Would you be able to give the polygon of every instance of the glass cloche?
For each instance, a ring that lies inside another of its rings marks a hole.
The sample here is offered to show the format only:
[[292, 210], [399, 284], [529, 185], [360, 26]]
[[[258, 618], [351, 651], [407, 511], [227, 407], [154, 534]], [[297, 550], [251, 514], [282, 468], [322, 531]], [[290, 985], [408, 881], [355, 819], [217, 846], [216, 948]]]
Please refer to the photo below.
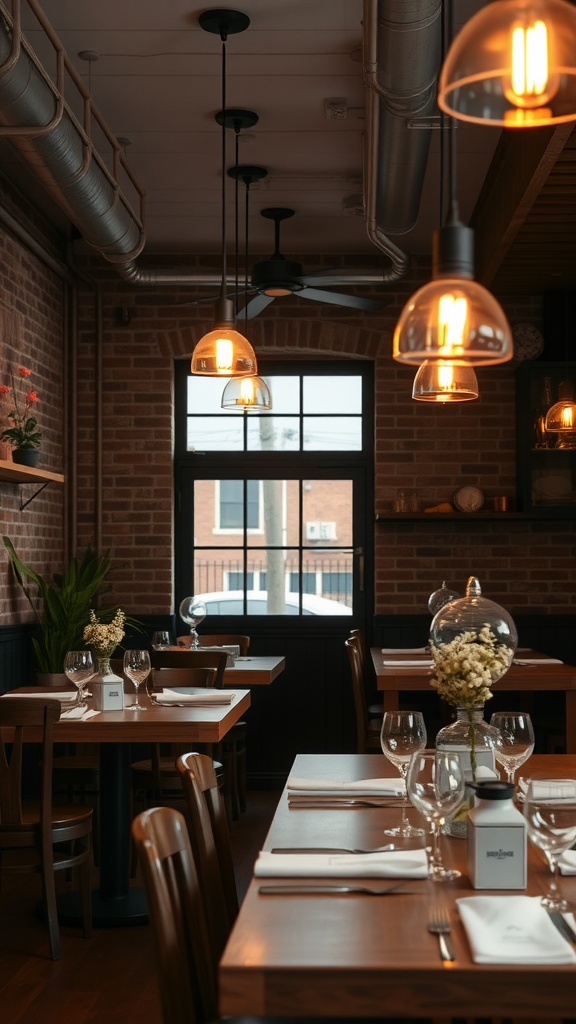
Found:
[[480, 582], [476, 577], [470, 576], [467, 582], [465, 597], [445, 603], [434, 616], [430, 630], [430, 643], [436, 648], [440, 648], [469, 631], [474, 634], [478, 642], [482, 642], [481, 632], [486, 626], [496, 643], [505, 646], [509, 651], [508, 665], [495, 667], [491, 677], [493, 683], [504, 674], [511, 663], [518, 640], [517, 630], [512, 617], [504, 608], [492, 601], [482, 597]]
[[443, 606], [449, 602], [459, 599], [461, 595], [457, 592], [449, 588], [445, 579], [439, 588], [430, 594], [428, 601], [428, 610], [433, 617]]

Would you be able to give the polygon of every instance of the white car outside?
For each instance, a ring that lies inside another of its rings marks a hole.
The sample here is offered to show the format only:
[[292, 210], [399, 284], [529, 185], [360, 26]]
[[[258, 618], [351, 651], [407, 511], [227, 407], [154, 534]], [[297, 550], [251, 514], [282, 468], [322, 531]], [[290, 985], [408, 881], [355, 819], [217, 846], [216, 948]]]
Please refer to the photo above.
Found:
[[[198, 599], [206, 603], [207, 615], [244, 615], [243, 591], [237, 590], [230, 591], [210, 592], [196, 595]], [[340, 602], [308, 594], [304, 594], [302, 598], [302, 615], [352, 615], [352, 609]], [[267, 607], [267, 591], [247, 591], [247, 614], [268, 614]], [[290, 593], [285, 596], [285, 610], [282, 614], [295, 615], [299, 614], [299, 598], [297, 594]]]

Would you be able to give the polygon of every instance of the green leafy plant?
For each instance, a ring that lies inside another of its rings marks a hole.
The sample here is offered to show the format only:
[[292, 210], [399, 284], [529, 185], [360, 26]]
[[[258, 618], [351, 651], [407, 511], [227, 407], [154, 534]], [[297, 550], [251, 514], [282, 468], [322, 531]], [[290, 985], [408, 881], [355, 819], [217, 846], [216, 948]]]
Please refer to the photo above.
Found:
[[11, 385], [0, 385], [0, 398], [11, 396], [13, 407], [6, 415], [13, 425], [3, 431], [0, 435], [0, 440], [6, 441], [14, 448], [34, 449], [40, 446], [41, 433], [37, 425], [37, 419], [30, 414], [38, 399], [38, 393], [33, 389], [28, 388], [27, 381], [31, 374], [30, 370], [25, 367], [20, 367], [18, 373], [21, 386], [18, 390], [13, 372], [11, 372]]
[[[63, 671], [64, 659], [67, 651], [81, 649], [85, 646], [83, 632], [90, 619], [90, 612], [99, 598], [111, 588], [106, 580], [111, 568], [111, 560], [108, 550], [101, 555], [89, 546], [81, 558], [74, 557], [63, 574], [54, 574], [51, 579], [47, 579], [22, 562], [8, 537], [3, 537], [3, 542], [8, 552], [16, 577], [37, 619], [38, 631], [32, 639], [38, 671], [45, 673], [59, 673]], [[117, 604], [99, 608], [98, 614], [101, 621], [111, 621], [116, 613]], [[139, 629], [138, 621], [131, 618], [127, 620], [133, 628]], [[32, 586], [28, 586], [26, 581], [31, 581]]]

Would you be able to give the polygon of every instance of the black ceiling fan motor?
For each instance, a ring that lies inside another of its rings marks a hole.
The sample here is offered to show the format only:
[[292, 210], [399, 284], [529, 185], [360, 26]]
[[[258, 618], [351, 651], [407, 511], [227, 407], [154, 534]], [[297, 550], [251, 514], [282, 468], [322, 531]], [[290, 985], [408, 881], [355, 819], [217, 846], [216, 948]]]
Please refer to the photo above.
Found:
[[261, 293], [274, 297], [287, 295], [302, 290], [305, 286], [301, 279], [304, 274], [302, 264], [286, 259], [282, 254], [279, 247], [280, 229], [280, 222], [293, 216], [295, 211], [287, 208], [267, 208], [260, 211], [262, 216], [275, 221], [275, 250], [271, 257], [267, 260], [257, 262], [253, 267], [251, 277], [251, 286]]

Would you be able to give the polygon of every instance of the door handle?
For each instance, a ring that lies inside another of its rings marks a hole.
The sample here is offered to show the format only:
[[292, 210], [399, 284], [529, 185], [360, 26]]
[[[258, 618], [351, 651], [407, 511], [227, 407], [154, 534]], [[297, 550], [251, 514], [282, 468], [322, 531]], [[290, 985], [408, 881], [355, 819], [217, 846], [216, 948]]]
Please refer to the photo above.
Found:
[[355, 557], [356, 555], [358, 559], [358, 573], [359, 591], [362, 592], [364, 591], [364, 567], [365, 563], [364, 554], [364, 549], [361, 547], [356, 547], [354, 550]]

